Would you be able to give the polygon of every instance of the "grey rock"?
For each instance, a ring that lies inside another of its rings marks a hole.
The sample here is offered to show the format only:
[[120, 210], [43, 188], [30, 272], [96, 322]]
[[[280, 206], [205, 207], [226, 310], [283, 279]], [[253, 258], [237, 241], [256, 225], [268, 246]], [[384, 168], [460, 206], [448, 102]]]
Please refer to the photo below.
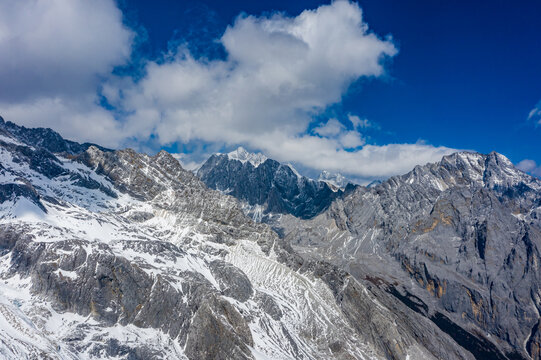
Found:
[[186, 345], [186, 350], [187, 356], [191, 359], [214, 359], [218, 360], [237, 359], [254, 359], [248, 346], [253, 346], [253, 342], [250, 330], [244, 319], [235, 308], [231, 306], [228, 302], [211, 296], [204, 300], [194, 316], [192, 325], [190, 328]]
[[209, 264], [211, 272], [218, 282], [220, 286], [222, 294], [226, 296], [231, 297], [239, 301], [243, 302], [249, 299], [253, 293], [252, 285], [248, 278], [241, 270], [226, 262], [221, 260], [215, 260]]
[[[394, 177], [371, 188], [359, 188], [347, 197], [335, 201], [325, 213], [300, 225], [298, 221], [285, 217], [275, 225], [296, 251], [309, 258], [324, 259], [349, 272], [360, 280], [367, 278], [382, 278], [387, 283], [398, 282], [396, 297], [406, 304], [415, 298], [418, 304], [412, 306], [429, 318], [441, 329], [451, 334], [458, 343], [479, 358], [526, 358], [535, 354], [535, 345], [528, 348], [528, 341], [537, 336], [539, 316], [539, 247], [541, 243], [540, 223], [537, 214], [541, 197], [541, 182], [518, 170], [502, 155], [495, 153], [484, 155], [472, 153], [458, 153], [443, 158], [441, 162], [417, 167], [406, 175]], [[410, 299], [397, 294], [410, 294]]]

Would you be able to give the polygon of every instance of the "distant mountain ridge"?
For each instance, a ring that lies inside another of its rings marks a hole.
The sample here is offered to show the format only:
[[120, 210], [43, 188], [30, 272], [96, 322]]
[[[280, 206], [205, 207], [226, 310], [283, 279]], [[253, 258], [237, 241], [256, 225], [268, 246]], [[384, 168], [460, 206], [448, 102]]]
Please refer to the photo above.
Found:
[[288, 214], [305, 219], [315, 216], [327, 208], [333, 200], [341, 196], [347, 191], [351, 191], [355, 186], [351, 184], [346, 189], [339, 189], [325, 181], [315, 180], [302, 176], [289, 164], [282, 164], [263, 155], [250, 153], [240, 147], [234, 151], [227, 154], [214, 154], [197, 170], [197, 175], [210, 189], [216, 189], [233, 196], [251, 206], [248, 212], [253, 211], [259, 211], [259, 207], [263, 207], [263, 213]]

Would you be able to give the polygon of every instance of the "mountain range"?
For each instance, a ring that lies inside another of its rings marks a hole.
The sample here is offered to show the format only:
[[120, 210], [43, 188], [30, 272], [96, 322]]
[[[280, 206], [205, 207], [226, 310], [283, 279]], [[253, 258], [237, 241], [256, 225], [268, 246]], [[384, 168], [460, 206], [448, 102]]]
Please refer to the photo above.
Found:
[[443, 157], [439, 162], [416, 167], [410, 172], [367, 187], [347, 183], [342, 177], [324, 173], [317, 181], [300, 175], [293, 167], [240, 148], [229, 154], [213, 154], [195, 174], [184, 169], [172, 155], [162, 150], [153, 157], [129, 149], [117, 150], [65, 140], [51, 129], [28, 129], [0, 119], [0, 358], [15, 359], [166, 359], [541, 359], [540, 309], [541, 181], [516, 169], [504, 155], [462, 152]]
[[329, 207], [333, 200], [343, 195], [346, 189], [351, 190], [356, 185], [350, 184], [342, 189], [326, 181], [320, 180], [314, 180], [300, 175], [291, 164], [282, 164], [261, 154], [251, 154], [241, 147], [229, 154], [214, 154], [198, 169], [197, 175], [209, 188], [217, 190], [241, 200], [245, 205], [246, 212], [257, 220], [268, 214], [291, 214], [304, 220], [313, 217]]

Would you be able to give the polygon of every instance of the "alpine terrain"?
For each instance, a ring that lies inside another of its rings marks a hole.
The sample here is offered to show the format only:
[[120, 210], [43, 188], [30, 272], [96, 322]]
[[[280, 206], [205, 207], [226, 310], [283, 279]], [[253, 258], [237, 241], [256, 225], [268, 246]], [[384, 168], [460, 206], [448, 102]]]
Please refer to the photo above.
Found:
[[5, 359], [522, 359], [541, 359], [540, 313], [541, 181], [516, 169], [507, 158], [499, 154], [457, 153], [368, 187], [349, 184], [343, 176], [323, 173], [317, 181], [299, 175], [293, 167], [240, 148], [230, 154], [213, 154], [195, 174], [184, 169], [175, 158], [164, 150], [152, 157], [129, 149], [117, 150], [69, 141], [50, 129], [28, 129], [0, 119], [0, 358]]

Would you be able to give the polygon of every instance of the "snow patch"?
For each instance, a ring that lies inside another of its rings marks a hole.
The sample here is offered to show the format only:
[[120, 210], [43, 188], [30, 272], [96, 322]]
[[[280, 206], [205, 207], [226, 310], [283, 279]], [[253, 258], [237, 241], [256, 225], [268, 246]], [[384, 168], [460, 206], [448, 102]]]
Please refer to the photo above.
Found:
[[335, 190], [336, 192], [335, 188], [342, 189], [343, 191], [347, 185], [350, 181], [340, 173], [331, 173], [325, 170], [320, 173], [320, 174], [318, 178], [318, 181], [322, 181], [327, 183], [327, 184], [331, 185], [331, 189]]
[[268, 158], [264, 155], [260, 153], [251, 153], [242, 147], [240, 147], [235, 150], [227, 154], [229, 160], [237, 160], [243, 163], [243, 164], [247, 162], [251, 163], [255, 167], [257, 167], [265, 162]]
[[11, 137], [8, 137], [4, 135], [0, 134], [0, 141], [2, 141], [6, 143], [9, 143], [20, 146], [26, 146], [26, 145]]

